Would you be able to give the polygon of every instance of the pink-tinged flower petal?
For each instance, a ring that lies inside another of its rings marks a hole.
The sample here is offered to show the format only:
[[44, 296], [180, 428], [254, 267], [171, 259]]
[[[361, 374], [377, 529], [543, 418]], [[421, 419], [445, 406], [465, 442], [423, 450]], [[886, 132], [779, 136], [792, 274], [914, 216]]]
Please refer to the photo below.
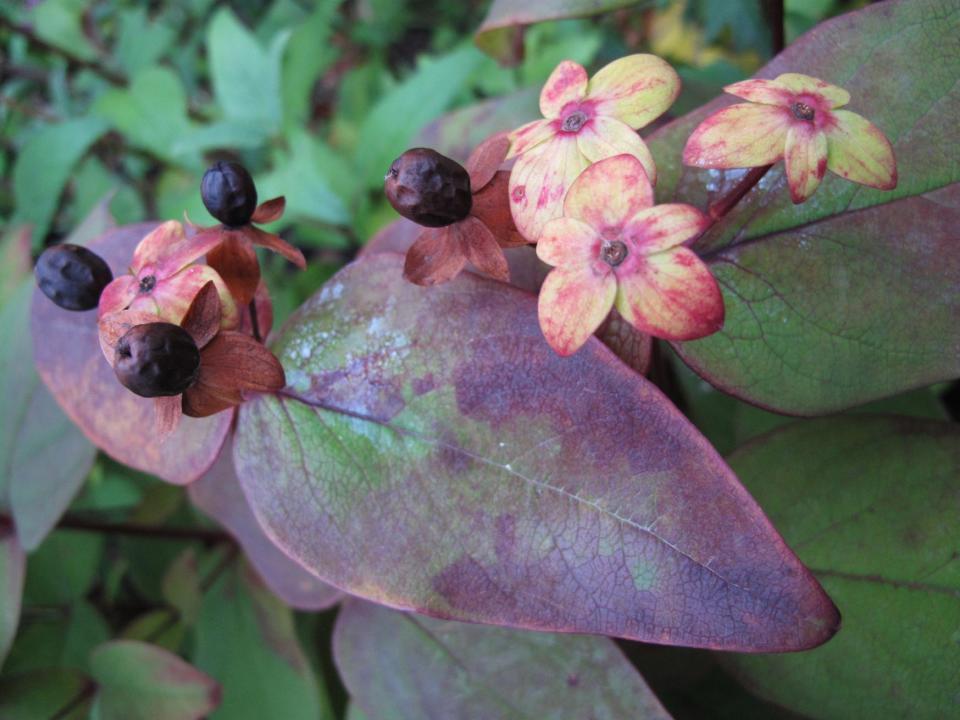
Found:
[[634, 129], [644, 127], [661, 115], [673, 104], [679, 94], [681, 83], [676, 71], [667, 63], [657, 56], [648, 54], [635, 54], [613, 61], [597, 72], [590, 80], [586, 98], [596, 102], [596, 112], [600, 115], [612, 116]]
[[451, 226], [451, 232], [457, 234], [463, 254], [474, 265], [476, 269], [502, 282], [510, 282], [509, 267], [503, 251], [494, 236], [484, 223], [475, 217], [469, 216], [462, 221]]
[[850, 99], [849, 92], [839, 87], [813, 77], [796, 73], [786, 73], [778, 76], [775, 81], [797, 96], [807, 94], [817, 96], [825, 100], [830, 108], [837, 108], [847, 104]]
[[793, 93], [784, 85], [778, 81], [774, 80], [755, 78], [731, 84], [723, 88], [726, 93], [757, 103], [772, 105], [788, 106], [793, 98]]
[[131, 266], [131, 271], [135, 276], [144, 266], [157, 264], [170, 254], [172, 248], [185, 240], [185, 235], [183, 225], [177, 221], [171, 220], [161, 224], [143, 238], [135, 249]]
[[564, 106], [571, 102], [576, 102], [583, 99], [587, 91], [588, 77], [585, 69], [580, 65], [572, 61], [567, 60], [560, 63], [551, 74], [541, 92], [539, 103], [541, 112], [545, 118], [552, 119], [557, 117]]
[[661, 252], [682, 244], [699, 236], [710, 224], [710, 219], [698, 209], [686, 204], [670, 203], [658, 205], [638, 211], [627, 223], [623, 231], [623, 239], [628, 245], [629, 250], [645, 255]]
[[108, 363], [113, 367], [115, 358], [115, 349], [118, 341], [132, 328], [137, 325], [155, 322], [159, 319], [155, 313], [141, 310], [121, 310], [104, 315], [98, 321], [98, 338], [101, 350]]
[[155, 421], [155, 430], [157, 438], [162, 442], [174, 432], [178, 426], [182, 416], [182, 395], [162, 397], [156, 398], [154, 402], [156, 423]]
[[281, 255], [293, 263], [300, 269], [305, 269], [306, 263], [304, 255], [299, 249], [288, 243], [278, 236], [264, 231], [258, 228], [251, 226], [247, 226], [241, 231], [251, 242]]
[[620, 154], [596, 162], [581, 173], [568, 190], [564, 202], [564, 216], [581, 219], [599, 232], [622, 227], [625, 222], [639, 211], [653, 204], [653, 189], [644, 166], [633, 154]]
[[251, 222], [259, 224], [267, 224], [280, 219], [285, 211], [285, 196], [280, 196], [266, 201], [260, 204], [255, 210], [251, 218]]
[[683, 162], [688, 165], [709, 168], [734, 168], [757, 167], [774, 163], [783, 156], [787, 131], [791, 124], [792, 115], [788, 109], [774, 106], [740, 103], [723, 109], [704, 120], [694, 131], [688, 139], [683, 154]]
[[138, 289], [138, 283], [135, 277], [131, 275], [124, 275], [114, 279], [105, 287], [100, 296], [98, 308], [98, 319], [107, 315], [127, 308], [137, 295]]
[[506, 134], [500, 133], [487, 139], [475, 148], [466, 162], [465, 168], [469, 173], [471, 185], [471, 191], [475, 194], [485, 187], [493, 178], [505, 160], [511, 144]]
[[567, 356], [576, 352], [602, 323], [613, 305], [617, 290], [616, 278], [610, 268], [599, 263], [590, 266], [556, 268], [548, 274], [541, 288], [538, 303], [539, 323], [546, 339], [557, 354]]
[[827, 139], [825, 134], [815, 128], [812, 124], [802, 122], [793, 125], [788, 132], [785, 147], [785, 166], [791, 197], [794, 203], [801, 203], [811, 196], [820, 184], [827, 168]]
[[224, 230], [219, 226], [202, 229], [194, 235], [168, 247], [164, 256], [153, 266], [152, 271], [158, 279], [170, 277], [200, 258], [214, 250], [222, 242]]
[[563, 201], [568, 188], [589, 163], [578, 148], [577, 136], [568, 134], [556, 137], [519, 157], [511, 173], [509, 186], [510, 192], [511, 210], [515, 224], [522, 235], [532, 242], [537, 240], [545, 223], [563, 214]]
[[139, 295], [129, 307], [133, 310], [153, 311], [163, 321], [180, 324], [196, 296], [207, 282], [215, 282], [222, 306], [221, 327], [226, 329], [236, 327], [239, 321], [239, 314], [236, 304], [225, 283], [213, 268], [203, 265], [193, 265], [170, 278], [158, 282], [151, 293]]
[[890, 190], [896, 187], [898, 179], [895, 157], [892, 147], [883, 132], [872, 123], [861, 116], [850, 111], [838, 110], [833, 113], [836, 121], [836, 125], [827, 131], [828, 149], [827, 168], [833, 172], [851, 181], [884, 190]]
[[467, 260], [458, 238], [451, 235], [450, 226], [424, 230], [408, 250], [405, 258], [404, 277], [412, 283], [423, 286], [429, 286], [445, 282], [456, 276], [463, 268]]
[[624, 123], [611, 117], [597, 116], [576, 135], [579, 149], [592, 164], [608, 158], [626, 153], [633, 156], [641, 163], [651, 185], [656, 185], [656, 168], [653, 157], [644, 141], [640, 137], [637, 132]]
[[537, 256], [547, 264], [560, 267], [586, 266], [598, 259], [601, 239], [599, 232], [582, 220], [572, 217], [561, 217], [546, 224], [536, 246]]
[[639, 330], [654, 336], [670, 340], [690, 340], [712, 334], [722, 327], [724, 315], [723, 298], [716, 281], [703, 261], [687, 247], [677, 247], [670, 250], [643, 257], [636, 257], [634, 262], [626, 262], [617, 269], [618, 285], [616, 307], [626, 320]]
[[536, 120], [523, 125], [508, 136], [511, 142], [511, 146], [506, 159], [519, 156], [530, 151], [557, 134], [557, 130], [553, 121], [547, 120]]

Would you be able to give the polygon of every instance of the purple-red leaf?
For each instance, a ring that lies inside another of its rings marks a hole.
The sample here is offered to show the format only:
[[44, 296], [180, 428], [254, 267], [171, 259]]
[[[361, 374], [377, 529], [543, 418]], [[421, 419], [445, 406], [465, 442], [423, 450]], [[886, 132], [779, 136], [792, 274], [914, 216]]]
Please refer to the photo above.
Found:
[[[99, 349], [96, 312], [70, 312], [57, 307], [36, 289], [33, 298], [31, 321], [35, 361], [38, 372], [59, 404], [92, 442], [117, 460], [176, 484], [185, 484], [199, 477], [216, 459], [230, 426], [232, 414], [227, 412], [203, 419], [184, 418], [175, 432], [162, 442], [154, 434], [155, 418], [153, 401], [133, 394], [121, 385]], [[120, 227], [97, 238], [87, 245], [108, 262], [115, 276], [124, 273], [139, 240], [156, 225], [151, 223]]]
[[214, 466], [202, 477], [189, 485], [188, 492], [194, 504], [225, 527], [239, 542], [246, 555], [271, 590], [288, 605], [306, 611], [322, 610], [335, 604], [342, 597], [339, 591], [323, 583], [280, 550], [266, 535], [251, 510], [236, 477], [231, 449], [228, 445]]
[[669, 715], [613, 641], [607, 638], [527, 632], [431, 619], [390, 610], [357, 600], [348, 601], [338, 616], [334, 636], [334, 657], [353, 700], [371, 720], [421, 720], [425, 718], [536, 718], [540, 720], [566, 720], [570, 718], [641, 718], [645, 720], [669, 720]]
[[280, 396], [262, 395], [241, 407], [234, 453], [241, 485], [266, 532], [290, 554], [333, 585], [374, 601], [436, 616], [546, 630], [601, 633], [663, 643], [758, 651], [798, 650], [822, 643], [837, 630], [838, 612], [708, 443], [655, 387], [622, 365], [595, 339], [569, 359], [558, 358], [545, 344], [536, 321], [534, 298], [524, 293], [468, 273], [443, 286], [424, 290], [401, 278], [402, 257], [387, 254], [367, 257], [343, 270], [291, 318], [275, 344], [290, 383]]

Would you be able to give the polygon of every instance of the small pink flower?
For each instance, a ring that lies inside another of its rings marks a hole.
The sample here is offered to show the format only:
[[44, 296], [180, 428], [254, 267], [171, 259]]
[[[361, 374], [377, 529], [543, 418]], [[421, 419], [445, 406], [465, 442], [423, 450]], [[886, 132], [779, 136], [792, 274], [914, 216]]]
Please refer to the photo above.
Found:
[[635, 130], [648, 124], [667, 110], [679, 94], [680, 82], [678, 75], [665, 61], [653, 55], [637, 54], [619, 59], [605, 66], [589, 80], [583, 67], [571, 61], [560, 62], [545, 84], [540, 95], [540, 107], [545, 119], [528, 123], [512, 133], [511, 155], [518, 158], [511, 174], [509, 187], [513, 217], [519, 231], [531, 242], [537, 242], [545, 223], [561, 215], [565, 195], [572, 182], [591, 163], [626, 152], [641, 162], [652, 184], [656, 183], [656, 170], [651, 153]]
[[784, 157], [787, 178], [793, 203], [801, 203], [811, 196], [828, 170], [854, 182], [889, 191], [897, 186], [897, 170], [893, 150], [885, 135], [872, 123], [856, 113], [837, 109], [849, 103], [850, 95], [846, 90], [806, 75], [790, 73], [780, 75], [774, 80], [752, 79], [724, 87], [726, 92], [751, 101], [730, 106], [710, 116], [699, 125], [687, 141], [683, 156], [684, 163], [695, 167], [726, 169], [770, 165]]
[[143, 238], [135, 250], [130, 267], [130, 274], [117, 277], [101, 293], [98, 310], [98, 318], [123, 310], [135, 311], [151, 315], [157, 320], [179, 324], [199, 291], [208, 282], [213, 282], [220, 296], [222, 307], [222, 328], [234, 328], [239, 322], [238, 309], [220, 275], [212, 267], [193, 263], [213, 249], [220, 242], [219, 238], [196, 235], [187, 239], [182, 224], [176, 221], [168, 221], [159, 226]]
[[701, 234], [710, 222], [697, 208], [683, 204], [653, 205], [653, 190], [643, 166], [633, 155], [622, 154], [601, 161], [586, 169], [570, 187], [563, 205], [563, 217], [547, 222], [536, 248], [539, 258], [554, 267], [544, 282], [539, 295], [539, 321], [547, 341], [558, 354], [566, 356], [578, 351], [615, 306], [624, 319], [643, 333], [671, 340], [690, 340], [708, 335], [722, 328], [724, 313], [723, 300], [718, 285], [704, 262], [684, 244]]

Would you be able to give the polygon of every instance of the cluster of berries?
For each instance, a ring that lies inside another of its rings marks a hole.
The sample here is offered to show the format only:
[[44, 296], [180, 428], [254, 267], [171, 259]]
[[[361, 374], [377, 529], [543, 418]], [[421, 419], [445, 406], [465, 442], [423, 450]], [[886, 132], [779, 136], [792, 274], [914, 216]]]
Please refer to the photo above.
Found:
[[[535, 243], [538, 257], [553, 268], [541, 287], [538, 305], [540, 325], [548, 342], [559, 355], [573, 354], [600, 327], [613, 308], [638, 331], [661, 339], [685, 341], [703, 337], [721, 329], [724, 318], [723, 296], [708, 267], [689, 246], [718, 218], [683, 203], [654, 204], [657, 169], [652, 155], [637, 131], [664, 113], [680, 93], [680, 78], [666, 62], [653, 55], [637, 54], [614, 61], [589, 78], [583, 66], [564, 60], [553, 72], [539, 95], [542, 118], [480, 144], [464, 167], [432, 150], [417, 147], [404, 153], [392, 165], [385, 179], [385, 194], [399, 214], [426, 227], [406, 254], [405, 276], [414, 283], [428, 285], [449, 280], [469, 262], [497, 280], [510, 280], [502, 248]], [[682, 160], [690, 166], [722, 169], [770, 166], [783, 158], [792, 200], [798, 203], [810, 198], [828, 169], [849, 180], [885, 190], [896, 186], [896, 166], [891, 146], [880, 130], [856, 113], [837, 109], [851, 99], [846, 91], [818, 79], [793, 73], [770, 80], [751, 80], [729, 86], [725, 90], [752, 102], [724, 109], [705, 120], [689, 138]], [[515, 159], [512, 169], [500, 170], [502, 163]]]
[[70, 311], [98, 310], [99, 342], [119, 381], [134, 394], [155, 400], [159, 433], [165, 436], [176, 428], [182, 414], [201, 418], [240, 404], [244, 391], [273, 391], [286, 385], [281, 363], [263, 346], [262, 337], [270, 328], [270, 299], [262, 282], [254, 245], [261, 245], [282, 253], [302, 268], [305, 264], [302, 253], [278, 237], [253, 226], [253, 222], [269, 222], [282, 216], [284, 201], [282, 197], [257, 205], [257, 189], [247, 169], [236, 163], [218, 162], [207, 170], [200, 185], [204, 207], [222, 224], [207, 228], [185, 227], [175, 220], [163, 223], [144, 237], [134, 251], [128, 272], [115, 278], [108, 263], [89, 248], [65, 243], [45, 249], [34, 266], [38, 288], [57, 305]]

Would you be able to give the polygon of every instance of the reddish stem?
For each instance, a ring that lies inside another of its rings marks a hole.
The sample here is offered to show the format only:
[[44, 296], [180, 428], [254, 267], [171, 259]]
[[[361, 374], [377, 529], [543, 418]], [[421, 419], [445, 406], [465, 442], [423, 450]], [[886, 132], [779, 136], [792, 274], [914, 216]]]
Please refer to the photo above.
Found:
[[708, 207], [707, 213], [713, 222], [720, 220], [761, 180], [773, 165], [766, 165], [752, 168], [730, 191]]

